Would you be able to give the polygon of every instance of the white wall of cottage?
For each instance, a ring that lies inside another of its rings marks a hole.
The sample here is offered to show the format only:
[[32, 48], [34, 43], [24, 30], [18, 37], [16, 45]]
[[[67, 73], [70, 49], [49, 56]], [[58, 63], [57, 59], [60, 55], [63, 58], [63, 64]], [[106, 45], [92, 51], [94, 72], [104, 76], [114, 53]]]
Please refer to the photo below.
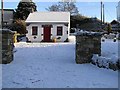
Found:
[[[58, 41], [58, 42], [60, 41], [60, 42], [64, 42], [69, 37], [69, 32], [71, 32], [69, 31], [70, 30], [70, 24], [68, 24], [68, 26], [65, 26], [65, 24], [50, 24], [54, 27], [51, 28], [51, 41], [53, 38], [56, 38], [56, 41]], [[30, 24], [29, 26], [27, 26], [27, 31], [28, 31], [27, 35], [26, 35], [30, 42], [31, 41], [31, 42], [41, 42], [44, 39], [44, 33], [43, 30], [44, 28], [42, 27], [42, 25], [45, 25], [45, 24]], [[63, 35], [62, 36], [57, 36], [57, 26], [62, 26], [63, 27]], [[37, 26], [38, 27], [38, 34], [37, 35], [32, 35], [32, 28], [33, 26]], [[57, 39], [58, 38], [60, 37], [60, 39]], [[35, 38], [35, 37], [37, 37]], [[46, 24], [47, 25], [47, 24]], [[67, 33], [68, 32], [68, 33]]]

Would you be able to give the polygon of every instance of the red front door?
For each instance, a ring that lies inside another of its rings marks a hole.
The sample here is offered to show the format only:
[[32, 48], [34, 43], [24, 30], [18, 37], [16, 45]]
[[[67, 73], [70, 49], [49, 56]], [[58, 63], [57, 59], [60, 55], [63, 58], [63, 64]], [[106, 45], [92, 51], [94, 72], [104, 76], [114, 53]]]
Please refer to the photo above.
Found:
[[46, 42], [50, 42], [51, 41], [50, 36], [51, 38], [51, 27], [49, 26], [45, 26], [44, 29], [44, 41]]

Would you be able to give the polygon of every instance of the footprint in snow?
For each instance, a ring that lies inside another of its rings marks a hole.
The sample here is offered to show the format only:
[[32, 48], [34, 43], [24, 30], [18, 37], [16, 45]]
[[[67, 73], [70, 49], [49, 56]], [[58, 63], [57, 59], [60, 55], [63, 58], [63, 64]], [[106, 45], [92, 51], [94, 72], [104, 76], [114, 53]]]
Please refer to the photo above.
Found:
[[70, 86], [65, 87], [68, 88], [70, 88]]
[[102, 87], [107, 86], [105, 84], [101, 83], [97, 82], [99, 83], [95, 82], [97, 83], [93, 83], [93, 86], [97, 86]]
[[42, 81], [40, 80], [36, 80], [38, 81], [34, 81], [31, 83], [36, 83]]
[[19, 85], [21, 83], [15, 82], [12, 83]]
[[28, 79], [31, 80], [35, 80], [33, 79]]

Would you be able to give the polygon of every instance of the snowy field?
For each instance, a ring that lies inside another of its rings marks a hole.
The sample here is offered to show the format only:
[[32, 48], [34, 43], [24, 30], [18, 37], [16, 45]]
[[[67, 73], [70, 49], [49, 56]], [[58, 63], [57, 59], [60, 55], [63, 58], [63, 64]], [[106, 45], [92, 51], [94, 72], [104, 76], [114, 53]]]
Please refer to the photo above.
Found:
[[15, 44], [17, 51], [14, 56], [15, 56], [13, 62], [7, 65], [3, 65], [3, 81], [2, 79], [3, 88], [118, 88], [118, 72], [112, 70], [99, 68], [91, 64], [76, 64], [75, 61], [75, 44], [74, 39], [71, 39], [71, 42], [67, 43], [28, 43], [22, 42]]

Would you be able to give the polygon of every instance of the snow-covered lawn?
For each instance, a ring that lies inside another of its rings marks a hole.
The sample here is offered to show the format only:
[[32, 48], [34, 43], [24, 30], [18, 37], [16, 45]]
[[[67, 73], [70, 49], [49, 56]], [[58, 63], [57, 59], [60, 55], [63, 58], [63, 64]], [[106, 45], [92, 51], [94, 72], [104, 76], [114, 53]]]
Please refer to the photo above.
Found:
[[76, 64], [75, 61], [75, 44], [73, 41], [75, 40], [70, 40], [72, 41], [68, 43], [28, 43], [22, 42], [15, 44], [17, 51], [15, 54], [14, 61], [11, 63], [7, 65], [3, 65], [3, 69], [2, 67], [3, 73], [3, 81], [2, 79], [3, 88], [118, 88], [118, 72], [116, 71], [104, 69], [101, 69], [91, 64]]
[[101, 52], [102, 50], [102, 56], [104, 57], [111, 58], [111, 61], [116, 62], [117, 62], [117, 61], [119, 57], [118, 52], [119, 54], [119, 49], [118, 44], [119, 46], [120, 41], [117, 40], [115, 43], [112, 38], [112, 41], [111, 39], [107, 39], [107, 41], [106, 39], [104, 43], [103, 41], [101, 45], [103, 46], [101, 46], [102, 48]]
[[101, 43], [101, 56], [100, 56], [96, 54], [94, 54], [92, 59], [93, 59], [94, 62], [99, 63], [99, 65], [104, 66], [107, 68], [109, 67], [109, 63], [117, 64], [118, 60], [120, 60], [120, 56], [118, 55], [119, 53], [119, 46], [118, 48], [120, 41], [117, 40], [115, 43], [113, 39], [105, 39], [105, 41]]

